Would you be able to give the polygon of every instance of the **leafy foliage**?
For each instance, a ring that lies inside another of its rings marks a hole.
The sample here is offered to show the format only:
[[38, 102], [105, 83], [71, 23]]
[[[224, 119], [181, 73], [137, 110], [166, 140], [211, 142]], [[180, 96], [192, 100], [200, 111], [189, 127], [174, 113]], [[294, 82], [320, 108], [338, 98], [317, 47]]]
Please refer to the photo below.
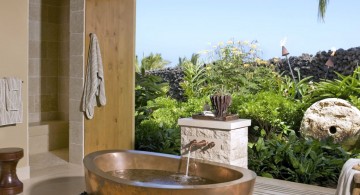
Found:
[[168, 97], [160, 97], [149, 103], [147, 107], [148, 110], [153, 110], [150, 117], [140, 123], [136, 128], [135, 134], [136, 144], [136, 149], [149, 151], [166, 153], [179, 155], [181, 146], [180, 139], [180, 131], [177, 125], [177, 121], [179, 118], [190, 117], [191, 115], [201, 111], [203, 106], [205, 102], [205, 99], [194, 98], [190, 99], [186, 102], [178, 102], [175, 100]]
[[231, 107], [231, 112], [238, 113], [239, 117], [244, 118], [248, 118], [252, 119], [252, 127], [259, 126], [251, 129], [255, 131], [255, 135], [258, 135], [259, 132], [256, 133], [256, 130], [264, 130], [267, 136], [273, 133], [287, 133], [291, 129], [297, 129], [301, 121], [302, 115], [301, 104], [297, 101], [292, 100], [285, 97], [281, 95], [268, 91], [270, 92], [262, 92], [255, 94], [250, 94], [244, 95], [238, 94], [233, 96], [233, 104]]
[[[355, 106], [360, 108], [360, 69], [355, 70], [353, 75], [345, 76], [338, 74], [339, 79], [332, 81], [323, 81], [319, 83], [312, 83], [309, 78], [300, 79], [295, 82], [289, 77], [276, 73], [275, 66], [265, 63], [258, 58], [258, 50], [255, 42], [251, 43], [229, 41], [226, 45], [220, 44], [210, 52], [211, 63], [204, 66], [198, 64], [199, 55], [193, 55], [191, 60], [184, 58], [179, 58], [179, 64], [183, 69], [185, 74], [184, 81], [181, 85], [185, 91], [187, 98], [185, 102], [179, 102], [165, 95], [165, 84], [160, 84], [161, 78], [146, 75], [144, 66], [136, 76], [136, 149], [173, 154], [180, 154], [180, 131], [177, 125], [177, 120], [202, 111], [205, 102], [209, 101], [209, 96], [216, 91], [222, 90], [232, 94], [232, 104], [230, 108], [230, 112], [239, 114], [240, 118], [248, 118], [252, 120], [249, 136], [249, 168], [263, 176], [310, 184], [335, 187], [343, 162], [352, 157], [360, 158], [359, 151], [346, 152], [340, 145], [333, 144], [331, 139], [320, 141], [302, 138], [296, 135], [305, 109], [312, 103], [325, 98], [336, 97], [348, 100]], [[299, 78], [300, 72], [296, 70]], [[299, 94], [303, 99], [297, 98]]]
[[252, 72], [254, 72], [256, 66], [263, 64], [263, 62], [258, 57], [258, 52], [257, 45], [256, 41], [251, 43], [238, 41], [229, 41], [225, 44], [221, 43], [208, 53], [208, 57], [210, 61], [206, 66], [206, 75], [207, 81], [206, 83], [210, 94], [221, 88], [226, 88], [229, 93], [240, 92], [248, 90], [257, 90], [258, 86], [254, 83], [250, 81], [254, 78]]
[[342, 167], [346, 160], [353, 156], [356, 156], [346, 152], [338, 145], [332, 143], [332, 140], [321, 141], [309, 139], [298, 138], [293, 131], [288, 137], [271, 134], [271, 139], [265, 139], [265, 133], [264, 131], [256, 143], [249, 144], [249, 169], [256, 171], [258, 175], [274, 178], [303, 183], [331, 187], [336, 187], [337, 181]]
[[204, 92], [205, 94], [206, 89], [204, 86], [205, 80], [206, 82], [205, 73], [205, 69], [203, 66], [189, 62], [187, 63], [182, 64], [184, 76], [183, 81], [180, 85], [184, 90], [184, 94], [189, 98], [194, 97], [198, 97], [203, 96]]
[[156, 53], [157, 54], [150, 53], [150, 55], [148, 56], [143, 57], [143, 59], [141, 61], [141, 68], [138, 69], [142, 69], [147, 70], [161, 69], [163, 68], [170, 63], [170, 62], [163, 59], [161, 55], [162, 54]]
[[148, 108], [149, 110], [153, 110], [151, 117], [151, 119], [161, 126], [168, 128], [173, 128], [177, 125], [177, 121], [180, 117], [181, 108], [180, 106], [180, 102], [178, 102], [174, 99], [167, 97], [160, 97], [151, 102], [149, 102]]
[[349, 99], [350, 97], [350, 101], [353, 105], [354, 106], [358, 108], [359, 110], [360, 108], [360, 97], [350, 95]]
[[152, 120], [161, 125], [165, 127], [172, 128], [177, 127], [177, 120], [180, 118], [190, 117], [194, 114], [201, 112], [205, 103], [207, 98], [191, 98], [184, 102], [178, 102], [175, 100], [168, 97], [159, 97], [153, 102], [149, 103], [148, 109], [154, 110], [152, 114]]
[[325, 22], [324, 21], [325, 15], [327, 7], [327, 4], [328, 6], [330, 0], [319, 0], [318, 11], [318, 20]]
[[345, 76], [338, 73], [336, 73], [339, 78], [340, 79], [322, 81], [318, 83], [316, 83], [314, 87], [315, 87], [313, 91], [309, 92], [311, 93], [304, 98], [306, 98], [306, 102], [311, 105], [312, 104], [320, 100], [327, 98], [340, 98], [346, 100], [350, 100], [351, 96], [355, 97], [359, 97], [360, 95], [360, 67], [354, 71], [352, 75]]
[[179, 59], [179, 64], [178, 62], [177, 67], [184, 67], [185, 65], [190, 63], [194, 65], [198, 65], [199, 64], [199, 60], [200, 54], [193, 53], [189, 61], [186, 57], [181, 58], [180, 56]]
[[140, 124], [142, 120], [143, 120], [149, 117], [149, 111], [147, 108], [148, 102], [165, 95], [165, 92], [163, 88], [166, 86], [166, 83], [161, 83], [162, 79], [159, 77], [152, 75], [146, 75], [143, 68], [142, 73], [136, 72], [135, 75], [135, 124]]
[[296, 70], [298, 74], [298, 79], [295, 84], [293, 79], [286, 75], [282, 77], [282, 82], [278, 83], [279, 91], [283, 96], [295, 99], [300, 99], [304, 96], [308, 95], [313, 88], [312, 83], [310, 80], [312, 77], [308, 77], [304, 78], [301, 79], [300, 72], [297, 68]]
[[136, 129], [135, 136], [136, 141], [135, 144], [135, 148], [139, 150], [151, 151], [156, 152], [172, 154], [179, 154], [181, 146], [180, 137], [180, 132], [179, 128], [173, 128], [175, 129], [168, 128], [161, 126], [156, 122], [152, 120], [146, 120], [141, 123]]

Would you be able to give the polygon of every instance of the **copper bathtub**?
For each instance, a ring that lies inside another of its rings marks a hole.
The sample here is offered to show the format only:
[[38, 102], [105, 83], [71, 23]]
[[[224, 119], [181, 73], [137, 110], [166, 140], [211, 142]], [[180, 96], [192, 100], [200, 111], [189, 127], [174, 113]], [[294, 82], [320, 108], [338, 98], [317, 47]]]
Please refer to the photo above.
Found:
[[129, 150], [106, 150], [104, 151], [98, 151], [87, 155], [84, 159], [86, 190], [88, 194], [105, 195], [140, 195], [144, 194], [149, 195], [197, 195], [201, 194], [212, 195], [251, 195], [253, 191], [256, 175], [253, 171], [246, 169], [233, 166], [200, 160], [196, 160], [196, 167], [191, 174], [195, 174], [200, 177], [211, 179], [216, 182], [214, 184], [196, 185], [165, 185], [153, 183], [146, 183], [119, 178], [107, 173], [116, 170], [139, 169], [169, 171], [176, 173], [185, 173], [186, 167], [186, 158], [182, 158], [178, 156], [157, 153]]

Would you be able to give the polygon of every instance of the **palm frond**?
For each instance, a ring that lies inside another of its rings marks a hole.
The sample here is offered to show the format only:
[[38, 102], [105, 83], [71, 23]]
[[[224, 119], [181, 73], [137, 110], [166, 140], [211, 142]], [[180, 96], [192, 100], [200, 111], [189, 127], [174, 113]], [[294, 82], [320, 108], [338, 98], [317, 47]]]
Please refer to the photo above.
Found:
[[328, 5], [330, 0], [319, 0], [318, 11], [318, 20], [322, 22], [324, 22], [325, 15], [326, 13], [327, 5]]

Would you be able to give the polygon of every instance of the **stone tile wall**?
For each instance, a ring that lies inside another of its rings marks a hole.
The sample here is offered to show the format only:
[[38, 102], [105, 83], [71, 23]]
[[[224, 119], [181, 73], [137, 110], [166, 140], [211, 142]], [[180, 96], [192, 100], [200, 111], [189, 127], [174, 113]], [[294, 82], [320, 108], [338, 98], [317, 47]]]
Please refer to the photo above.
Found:
[[70, 0], [30, 0], [29, 5], [29, 122], [35, 122], [59, 119], [67, 119], [67, 110], [68, 84], [65, 80], [69, 73], [69, 57], [68, 53], [69, 49], [69, 10]]
[[69, 136], [69, 160], [71, 163], [82, 164], [82, 160], [84, 155], [84, 115], [81, 111], [81, 100], [83, 91], [84, 79], [84, 47], [85, 43], [84, 32], [85, 11], [84, 13], [85, 4], [84, 0], [70, 0], [70, 54], [69, 95]]

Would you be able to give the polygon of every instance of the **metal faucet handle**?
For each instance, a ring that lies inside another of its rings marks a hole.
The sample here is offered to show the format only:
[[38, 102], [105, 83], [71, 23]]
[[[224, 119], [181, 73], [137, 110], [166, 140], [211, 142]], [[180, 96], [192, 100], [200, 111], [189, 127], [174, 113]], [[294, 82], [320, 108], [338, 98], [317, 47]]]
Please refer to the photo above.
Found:
[[215, 145], [215, 143], [213, 142], [211, 142], [207, 144], [208, 149], [209, 148], [213, 148]]

